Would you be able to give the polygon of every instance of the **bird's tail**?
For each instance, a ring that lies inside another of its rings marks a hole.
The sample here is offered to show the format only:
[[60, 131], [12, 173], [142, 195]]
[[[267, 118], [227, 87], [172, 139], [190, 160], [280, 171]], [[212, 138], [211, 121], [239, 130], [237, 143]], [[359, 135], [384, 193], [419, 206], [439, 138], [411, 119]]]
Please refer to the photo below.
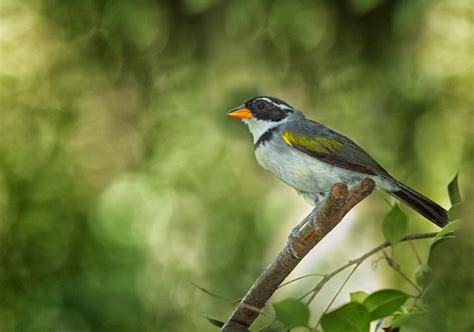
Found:
[[392, 191], [390, 194], [406, 204], [434, 223], [440, 227], [444, 227], [448, 222], [448, 214], [446, 210], [442, 207], [430, 199], [418, 192], [412, 189], [399, 181], [395, 180], [399, 190]]

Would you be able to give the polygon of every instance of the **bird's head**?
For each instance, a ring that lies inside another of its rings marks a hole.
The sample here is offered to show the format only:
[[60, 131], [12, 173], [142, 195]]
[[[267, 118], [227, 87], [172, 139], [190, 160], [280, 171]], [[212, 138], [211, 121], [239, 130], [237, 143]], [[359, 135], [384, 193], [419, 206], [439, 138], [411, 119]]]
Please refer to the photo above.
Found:
[[263, 96], [259, 96], [248, 100], [247, 102], [231, 110], [227, 114], [230, 116], [242, 119], [248, 126], [250, 131], [253, 135], [255, 141], [259, 138], [261, 134], [272, 128], [284, 123], [299, 120], [304, 118], [303, 114], [285, 102], [274, 97]]

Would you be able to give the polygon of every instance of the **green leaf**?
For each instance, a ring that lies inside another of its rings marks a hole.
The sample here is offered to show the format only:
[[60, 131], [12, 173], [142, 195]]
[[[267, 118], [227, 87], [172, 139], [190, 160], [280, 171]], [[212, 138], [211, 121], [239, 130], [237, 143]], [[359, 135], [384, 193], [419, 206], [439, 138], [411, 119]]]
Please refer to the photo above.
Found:
[[363, 303], [366, 307], [370, 313], [371, 320], [374, 320], [384, 318], [390, 315], [399, 309], [406, 301], [409, 297], [408, 295], [398, 290], [392, 289], [383, 290], [377, 291], [369, 295]]
[[459, 229], [461, 224], [461, 220], [455, 220], [446, 225], [446, 226], [439, 231], [432, 241], [430, 248], [429, 256], [428, 261], [428, 265], [431, 265], [432, 261], [433, 254], [441, 244], [454, 238], [454, 236], [453, 232]]
[[259, 329], [255, 331], [268, 332], [287, 332], [289, 331], [288, 327], [286, 327], [280, 322], [276, 321], [269, 326], [262, 329]]
[[395, 204], [391, 211], [387, 214], [383, 222], [383, 233], [387, 241], [392, 245], [394, 245], [401, 241], [406, 233], [408, 226], [408, 219], [405, 213], [403, 212], [398, 204]]
[[361, 291], [358, 291], [350, 293], [350, 296], [351, 302], [357, 302], [362, 304], [367, 297], [368, 295], [368, 293]]
[[448, 185], [448, 191], [451, 203], [451, 205], [454, 205], [462, 202], [458, 183], [458, 172], [453, 179]]
[[[432, 267], [433, 257], [437, 256], [436, 252], [437, 253], [443, 250], [442, 246], [443, 247], [444, 246], [448, 244], [445, 244], [454, 239], [454, 234], [452, 237], [448, 234], [446, 234], [432, 243], [430, 247], [428, 259], [428, 265]], [[438, 248], [441, 247], [441, 249]]]
[[222, 327], [225, 323], [221, 321], [211, 318], [206, 316], [205, 318], [213, 325], [218, 327]]
[[458, 219], [461, 219], [462, 217], [463, 203], [456, 203], [449, 209], [448, 214], [449, 219], [451, 222]]
[[458, 220], [451, 222], [441, 229], [434, 238], [432, 242], [433, 243], [435, 242], [447, 234], [453, 232], [458, 229], [459, 229], [460, 225], [460, 221]]
[[303, 326], [307, 326], [308, 324], [310, 314], [307, 306], [296, 299], [292, 298], [289, 298], [273, 304], [276, 315], [277, 320], [281, 322], [288, 327]]
[[325, 332], [368, 332], [370, 325], [370, 314], [365, 306], [356, 302], [352, 302], [322, 316], [321, 323]]

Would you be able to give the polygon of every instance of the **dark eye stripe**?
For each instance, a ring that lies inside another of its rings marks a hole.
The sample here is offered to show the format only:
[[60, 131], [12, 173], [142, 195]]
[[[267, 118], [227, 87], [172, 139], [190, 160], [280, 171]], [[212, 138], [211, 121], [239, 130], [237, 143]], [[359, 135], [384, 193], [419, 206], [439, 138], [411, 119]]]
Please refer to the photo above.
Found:
[[259, 96], [261, 97], [256, 97], [250, 100], [246, 103], [247, 107], [251, 110], [254, 115], [255, 119], [270, 121], [274, 122], [278, 122], [282, 120], [288, 116], [288, 114], [293, 112], [293, 108], [284, 102], [276, 98], [264, 96]]

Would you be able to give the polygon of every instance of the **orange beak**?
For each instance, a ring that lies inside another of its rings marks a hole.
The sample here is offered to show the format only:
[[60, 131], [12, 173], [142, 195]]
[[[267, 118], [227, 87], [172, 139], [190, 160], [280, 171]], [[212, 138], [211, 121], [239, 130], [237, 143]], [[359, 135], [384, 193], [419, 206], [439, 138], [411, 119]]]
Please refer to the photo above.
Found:
[[243, 119], [246, 118], [251, 118], [252, 116], [252, 114], [250, 110], [244, 105], [241, 105], [233, 109], [226, 113], [230, 116]]

